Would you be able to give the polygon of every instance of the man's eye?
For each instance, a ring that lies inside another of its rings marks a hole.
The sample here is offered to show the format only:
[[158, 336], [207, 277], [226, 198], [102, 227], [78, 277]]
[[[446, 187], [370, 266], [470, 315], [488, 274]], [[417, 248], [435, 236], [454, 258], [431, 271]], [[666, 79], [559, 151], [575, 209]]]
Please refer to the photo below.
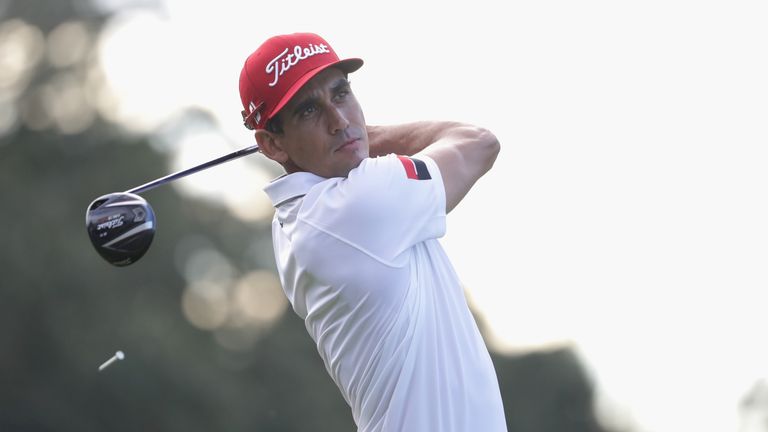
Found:
[[312, 105], [305, 107], [301, 112], [301, 116], [304, 117], [306, 117], [312, 114], [316, 111], [316, 107], [313, 105]]
[[349, 95], [350, 91], [349, 89], [344, 89], [340, 90], [336, 93], [335, 98], [336, 100], [340, 100], [343, 99]]

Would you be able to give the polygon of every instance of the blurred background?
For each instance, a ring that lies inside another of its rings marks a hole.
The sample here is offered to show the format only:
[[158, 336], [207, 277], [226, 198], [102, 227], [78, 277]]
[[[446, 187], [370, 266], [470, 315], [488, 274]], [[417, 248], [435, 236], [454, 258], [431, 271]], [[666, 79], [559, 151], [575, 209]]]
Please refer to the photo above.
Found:
[[[242, 127], [237, 81], [245, 57], [272, 34], [311, 30], [324, 36], [341, 56], [361, 56], [367, 64], [350, 78], [371, 125], [431, 119], [460, 120], [489, 127], [504, 146], [496, 165], [448, 218], [448, 235], [441, 240], [454, 261], [497, 367], [510, 432], [768, 431], [768, 351], [764, 292], [768, 286], [768, 5], [761, 1], [664, 1], [410, 2], [303, 2], [140, 0], [0, 0], [0, 377], [0, 431], [354, 431], [350, 412], [327, 374], [303, 326], [283, 297], [276, 277], [269, 229], [272, 209], [261, 188], [281, 170], [258, 154], [240, 159], [145, 193], [157, 216], [158, 231], [151, 249], [136, 265], [112, 268], [92, 249], [84, 228], [85, 209], [96, 196], [132, 187], [253, 144], [252, 134]], [[121, 349], [127, 358], [100, 373], [97, 366]]]

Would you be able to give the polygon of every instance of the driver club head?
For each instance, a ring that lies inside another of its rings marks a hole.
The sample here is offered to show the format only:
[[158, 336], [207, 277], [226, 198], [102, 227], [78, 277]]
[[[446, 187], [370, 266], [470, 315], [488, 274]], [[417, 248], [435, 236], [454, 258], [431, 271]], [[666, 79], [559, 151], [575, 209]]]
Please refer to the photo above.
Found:
[[116, 266], [127, 266], [139, 260], [149, 248], [153, 239], [156, 228], [155, 216], [153, 210], [147, 201], [138, 195], [131, 193], [124, 192], [104, 195], [96, 199], [88, 206], [86, 214], [86, 226], [89, 238], [97, 252], [109, 263]]

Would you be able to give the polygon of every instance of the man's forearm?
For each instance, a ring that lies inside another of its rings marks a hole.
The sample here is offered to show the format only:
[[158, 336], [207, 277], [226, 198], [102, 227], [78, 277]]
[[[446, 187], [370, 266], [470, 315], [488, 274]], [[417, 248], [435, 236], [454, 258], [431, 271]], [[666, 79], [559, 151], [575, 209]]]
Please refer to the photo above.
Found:
[[416, 154], [431, 144], [437, 141], [451, 131], [464, 125], [457, 122], [433, 121], [423, 121], [396, 125], [376, 126], [367, 126], [371, 157], [380, 156], [392, 153], [409, 156]]
[[400, 125], [388, 126], [368, 126], [370, 153], [372, 157], [393, 153], [410, 156], [423, 151], [427, 155], [436, 163], [442, 175], [446, 199], [446, 211], [450, 211], [460, 202], [477, 180], [491, 168], [499, 152], [500, 146], [498, 139], [489, 131], [480, 127], [454, 122], [417, 122]]

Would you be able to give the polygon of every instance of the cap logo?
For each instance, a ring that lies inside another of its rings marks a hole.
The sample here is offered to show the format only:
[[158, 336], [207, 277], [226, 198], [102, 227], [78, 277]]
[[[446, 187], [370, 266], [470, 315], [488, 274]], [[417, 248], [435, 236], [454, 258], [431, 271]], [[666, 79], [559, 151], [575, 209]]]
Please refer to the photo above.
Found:
[[274, 79], [268, 86], [273, 87], [278, 84], [279, 77], [301, 61], [318, 54], [329, 53], [331, 52], [326, 44], [315, 44], [309, 43], [306, 48], [298, 45], [294, 46], [292, 53], [289, 53], [289, 47], [284, 50], [267, 64], [265, 71], [269, 74], [274, 74]]
[[261, 119], [261, 113], [256, 110], [260, 107], [258, 107], [253, 103], [255, 102], [250, 102], [249, 105], [249, 109], [251, 113], [255, 112], [254, 116], [254, 120], [256, 124], [260, 123]]

